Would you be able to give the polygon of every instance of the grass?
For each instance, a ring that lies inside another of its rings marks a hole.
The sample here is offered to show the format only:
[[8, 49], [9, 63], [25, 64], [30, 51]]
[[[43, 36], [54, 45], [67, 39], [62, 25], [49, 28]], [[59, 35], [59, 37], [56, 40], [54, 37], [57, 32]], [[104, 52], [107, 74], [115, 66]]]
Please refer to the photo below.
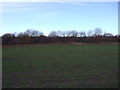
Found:
[[65, 45], [37, 46], [23, 47], [3, 48], [3, 59], [2, 63], [3, 71], [3, 82], [3, 88], [117, 88], [118, 86], [118, 46], [116, 45], [107, 45], [103, 44], [105, 45]]

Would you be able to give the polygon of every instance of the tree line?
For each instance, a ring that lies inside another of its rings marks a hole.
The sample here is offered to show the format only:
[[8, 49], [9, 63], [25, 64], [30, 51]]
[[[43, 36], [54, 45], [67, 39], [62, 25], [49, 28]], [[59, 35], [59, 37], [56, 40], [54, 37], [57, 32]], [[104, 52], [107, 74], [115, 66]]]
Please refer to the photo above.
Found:
[[100, 28], [96, 28], [93, 30], [89, 30], [88, 32], [82, 31], [79, 32], [75, 30], [68, 31], [64, 32], [66, 31], [51, 31], [48, 36], [45, 36], [43, 32], [37, 30], [29, 29], [24, 32], [21, 32], [17, 34], [5, 33], [7, 34], [2, 35], [2, 45], [10, 45], [25, 44], [30, 44], [51, 43], [62, 42], [60, 43], [73, 42], [80, 42], [91, 43], [106, 42], [120, 42], [120, 35], [114, 35], [110, 33], [103, 33], [102, 29]]

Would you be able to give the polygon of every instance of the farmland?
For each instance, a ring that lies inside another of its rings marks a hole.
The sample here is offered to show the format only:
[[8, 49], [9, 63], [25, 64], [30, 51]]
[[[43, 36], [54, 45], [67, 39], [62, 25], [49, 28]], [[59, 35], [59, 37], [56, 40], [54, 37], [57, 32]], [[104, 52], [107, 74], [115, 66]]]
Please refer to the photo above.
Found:
[[103, 44], [101, 45], [47, 45], [39, 46], [11, 47], [3, 48], [3, 56], [2, 67], [3, 71], [2, 76], [3, 88], [12, 88], [10, 87], [17, 88], [117, 88], [118, 86], [118, 48], [117, 44]]

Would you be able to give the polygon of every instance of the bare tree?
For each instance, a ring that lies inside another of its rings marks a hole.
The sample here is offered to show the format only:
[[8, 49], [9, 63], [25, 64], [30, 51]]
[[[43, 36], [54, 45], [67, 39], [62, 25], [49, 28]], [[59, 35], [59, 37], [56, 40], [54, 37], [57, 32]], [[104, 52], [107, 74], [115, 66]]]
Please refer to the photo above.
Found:
[[57, 32], [57, 36], [62, 37], [62, 31], [57, 31], [56, 34]]
[[20, 34], [19, 32], [17, 36], [20, 37], [24, 37], [26, 35], [22, 32], [20, 32]]
[[74, 30], [70, 31], [67, 31], [66, 34], [67, 37], [77, 37], [78, 36], [78, 32]]
[[110, 33], [104, 33], [103, 36], [110, 37], [114, 35]]
[[66, 34], [67, 37], [70, 37], [71, 35], [71, 31], [67, 31]]
[[78, 32], [74, 30], [72, 31], [71, 32], [71, 36], [76, 37], [78, 36]]
[[64, 37], [66, 36], [66, 32], [64, 30], [62, 33], [63, 38]]
[[27, 30], [23, 33], [19, 33], [19, 36], [30, 36], [34, 37], [39, 36], [43, 36], [45, 35], [41, 32], [37, 30], [27, 29], [29, 30]]
[[91, 30], [90, 29], [87, 33], [88, 37], [91, 37], [93, 35], [93, 31]]
[[94, 34], [92, 35], [97, 36], [101, 36], [102, 35], [102, 31], [101, 28], [97, 28], [94, 30]]
[[31, 36], [32, 35], [32, 31], [33, 30], [29, 29], [25, 31], [24, 34], [26, 36]]
[[57, 37], [57, 32], [55, 31], [53, 31], [49, 33], [48, 37]]
[[86, 35], [87, 34], [83, 31], [79, 32], [79, 34], [80, 37], [85, 37]]
[[36, 30], [34, 30], [31, 32], [31, 36], [35, 37], [39, 36], [43, 36], [45, 35], [41, 32]]

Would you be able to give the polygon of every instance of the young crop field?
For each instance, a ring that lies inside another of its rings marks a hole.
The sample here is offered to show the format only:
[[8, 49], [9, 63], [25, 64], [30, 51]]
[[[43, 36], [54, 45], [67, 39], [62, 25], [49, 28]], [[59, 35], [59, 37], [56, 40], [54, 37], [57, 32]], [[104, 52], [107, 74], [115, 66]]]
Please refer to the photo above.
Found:
[[2, 56], [2, 73], [2, 84], [3, 88], [117, 88], [118, 86], [118, 45], [116, 44], [104, 44], [100, 45], [57, 45], [35, 46], [15, 47], [11, 47], [3, 48]]

